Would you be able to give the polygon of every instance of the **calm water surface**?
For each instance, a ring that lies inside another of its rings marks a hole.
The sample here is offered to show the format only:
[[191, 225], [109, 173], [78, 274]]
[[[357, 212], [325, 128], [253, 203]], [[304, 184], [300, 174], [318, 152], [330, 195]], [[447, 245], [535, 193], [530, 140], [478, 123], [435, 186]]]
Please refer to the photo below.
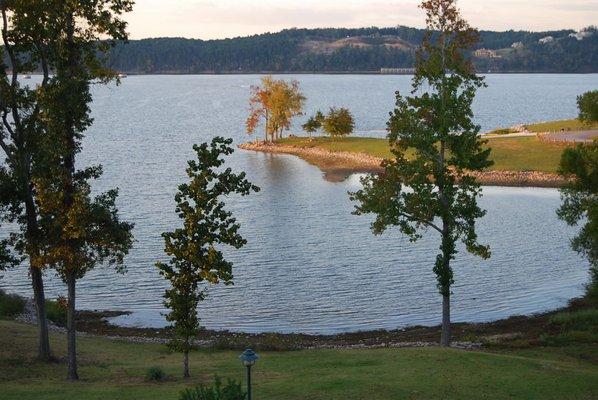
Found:
[[[242, 232], [249, 242], [241, 251], [228, 252], [235, 265], [235, 286], [211, 288], [209, 298], [200, 307], [202, 322], [208, 328], [255, 332], [266, 331], [324, 333], [439, 323], [441, 309], [432, 268], [439, 243], [433, 231], [413, 245], [394, 230], [375, 238], [368, 229], [370, 218], [353, 216], [347, 192], [360, 188], [357, 175], [341, 183], [326, 182], [318, 169], [292, 156], [262, 154], [238, 151], [230, 159], [231, 168], [247, 171], [251, 180], [263, 189], [259, 194], [229, 202], [243, 226]], [[122, 276], [100, 267], [79, 282], [78, 308], [132, 310], [133, 314], [116, 322], [129, 325], [164, 326], [162, 295], [165, 285], [153, 265], [163, 257], [160, 233], [177, 226], [173, 198], [177, 185], [184, 180], [185, 161], [193, 156], [191, 146], [217, 135], [233, 137], [237, 144], [247, 139], [243, 131], [250, 85], [258, 83], [259, 75], [238, 76], [131, 76], [119, 87], [96, 87], [93, 114], [96, 121], [85, 140], [80, 165], [103, 163], [105, 174], [95, 187], [100, 191], [115, 186], [120, 188], [119, 205], [124, 218], [135, 223], [136, 245], [127, 259], [128, 273]], [[554, 213], [560, 202], [557, 190], [522, 188], [486, 188], [482, 204], [489, 212], [480, 225], [481, 240], [492, 245], [492, 259], [483, 261], [461, 251], [456, 261], [453, 312], [455, 321], [485, 321], [517, 314], [527, 314], [557, 307], [581, 293], [587, 275], [585, 262], [569, 249], [568, 239], [576, 232], [557, 220]], [[488, 88], [481, 90], [475, 105], [476, 118], [484, 130], [525, 122], [574, 117], [576, 95], [598, 87], [598, 75], [489, 75]], [[393, 107], [395, 90], [409, 91], [410, 76], [357, 76], [297, 75], [307, 98], [307, 113], [333, 106], [347, 106], [356, 114], [358, 135], [383, 136], [388, 113]], [[0, 287], [27, 295], [31, 293], [24, 268], [0, 274]], [[46, 279], [49, 298], [65, 293], [64, 285], [49, 272]], [[298, 118], [294, 127], [295, 133], [305, 118]]]

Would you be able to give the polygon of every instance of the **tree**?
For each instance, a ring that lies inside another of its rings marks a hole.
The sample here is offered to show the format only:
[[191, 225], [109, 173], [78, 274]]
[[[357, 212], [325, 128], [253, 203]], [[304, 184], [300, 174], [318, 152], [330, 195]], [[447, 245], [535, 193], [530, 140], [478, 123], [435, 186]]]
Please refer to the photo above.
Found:
[[363, 179], [363, 189], [350, 195], [357, 203], [355, 214], [374, 213], [376, 217], [371, 227], [375, 234], [380, 234], [391, 226], [396, 226], [413, 241], [420, 239], [423, 230], [431, 229], [439, 233], [441, 238], [440, 250], [433, 269], [443, 301], [441, 345], [450, 346], [450, 304], [451, 286], [454, 280], [451, 262], [457, 254], [457, 241], [462, 241], [469, 252], [487, 259], [490, 255], [489, 248], [478, 243], [475, 224], [485, 213], [476, 203], [482, 188], [467, 171], [478, 171], [492, 165], [488, 158], [490, 149], [482, 149], [483, 141], [477, 136], [481, 128], [473, 123], [471, 105], [477, 89], [483, 85], [482, 78], [476, 76], [471, 62], [465, 56], [477, 40], [477, 33], [460, 16], [455, 0], [425, 0], [421, 6], [427, 14], [427, 35], [418, 53], [412, 96], [404, 97], [397, 92], [396, 107], [388, 124], [388, 136], [394, 158], [384, 162], [384, 172], [377, 176], [369, 176]]
[[594, 125], [592, 124], [598, 123], [598, 89], [593, 91], [589, 91], [582, 95], [578, 96], [577, 101], [579, 112], [579, 120], [589, 125]]
[[324, 119], [322, 125], [324, 131], [328, 134], [333, 137], [350, 135], [354, 131], [355, 125], [353, 116], [347, 108], [336, 108], [332, 107]]
[[226, 260], [219, 246], [227, 245], [239, 250], [247, 242], [239, 233], [240, 226], [230, 211], [226, 210], [222, 199], [233, 194], [244, 196], [260, 190], [245, 178], [245, 173], [234, 174], [229, 167], [223, 171], [219, 170], [225, 163], [223, 158], [233, 153], [232, 140], [216, 137], [208, 144], [195, 145], [194, 149], [197, 154], [197, 160], [188, 161], [187, 174], [191, 182], [179, 186], [179, 190], [175, 197], [177, 214], [183, 221], [182, 227], [170, 232], [163, 233], [165, 252], [171, 259], [167, 262], [159, 262], [155, 265], [172, 286], [165, 292], [165, 306], [170, 309], [166, 320], [173, 322], [174, 334], [170, 346], [184, 354], [183, 373], [184, 377], [189, 377], [189, 353], [193, 348], [193, 339], [200, 328], [197, 307], [200, 301], [205, 298], [207, 289], [199, 286], [204, 283], [214, 285], [222, 282], [226, 285], [233, 284], [232, 262]]
[[325, 117], [321, 111], [317, 111], [315, 115], [310, 117], [302, 126], [302, 129], [308, 133], [310, 137], [321, 128]]
[[42, 21], [49, 21], [46, 28], [51, 40], [43, 43], [53, 74], [39, 99], [45, 132], [38, 144], [45, 150], [39, 154], [44, 160], [44, 169], [36, 176], [34, 181], [40, 217], [40, 228], [43, 233], [43, 248], [40, 255], [40, 263], [54, 267], [67, 285], [68, 295], [67, 326], [68, 352], [68, 379], [78, 380], [76, 353], [75, 306], [76, 294], [76, 281], [97, 265], [107, 263], [123, 271], [124, 258], [132, 245], [131, 224], [120, 221], [115, 204], [118, 190], [112, 190], [91, 199], [91, 180], [96, 179], [101, 175], [101, 167], [97, 166], [78, 170], [75, 165], [76, 157], [81, 148], [81, 141], [87, 128], [93, 123], [89, 106], [92, 100], [90, 86], [92, 82], [106, 83], [117, 77], [114, 72], [105, 67], [103, 54], [118, 41], [127, 39], [126, 22], [121, 19], [122, 14], [131, 11], [133, 2], [129, 0], [96, 0], [80, 1], [70, 0], [33, 2], [45, 6]]
[[262, 86], [252, 86], [251, 90], [252, 94], [250, 100], [250, 114], [246, 122], [247, 133], [252, 134], [263, 119], [265, 134], [265, 140], [271, 139], [272, 141], [281, 137], [284, 130], [290, 129], [291, 121], [294, 116], [301, 115], [305, 99], [299, 88], [299, 83], [295, 80], [288, 82], [284, 80], [275, 80], [270, 76], [262, 77]]
[[[43, 17], [49, 4], [32, 1], [14, 1], [0, 0], [0, 10], [2, 17], [2, 47], [0, 51], [0, 60], [6, 60], [8, 65], [3, 64], [0, 70], [0, 111], [2, 122], [0, 126], [0, 146], [5, 154], [5, 167], [0, 175], [0, 200], [3, 206], [2, 219], [20, 225], [20, 231], [12, 235], [10, 239], [3, 241], [4, 256], [0, 268], [15, 265], [15, 259], [8, 249], [12, 247], [19, 255], [19, 261], [29, 258], [29, 273], [32, 283], [38, 330], [38, 356], [40, 360], [48, 361], [52, 358], [49, 339], [45, 303], [43, 272], [44, 265], [38, 262], [41, 233], [39, 228], [38, 211], [35, 202], [35, 190], [33, 182], [36, 171], [46, 169], [38, 156], [40, 151], [38, 144], [44, 132], [40, 109], [39, 97], [44, 91], [49, 79], [49, 62], [45, 44], [50, 40], [48, 21]], [[35, 69], [40, 65], [43, 76], [41, 84], [34, 88], [20, 85], [17, 75]]]
[[559, 173], [570, 179], [566, 185], [561, 189], [562, 204], [557, 213], [560, 218], [572, 226], [582, 223], [583, 225], [579, 233], [571, 242], [572, 248], [589, 260], [591, 267], [591, 279], [588, 292], [592, 298], [598, 299], [598, 139], [591, 144], [585, 145], [581, 144], [573, 148], [566, 148], [561, 157]]

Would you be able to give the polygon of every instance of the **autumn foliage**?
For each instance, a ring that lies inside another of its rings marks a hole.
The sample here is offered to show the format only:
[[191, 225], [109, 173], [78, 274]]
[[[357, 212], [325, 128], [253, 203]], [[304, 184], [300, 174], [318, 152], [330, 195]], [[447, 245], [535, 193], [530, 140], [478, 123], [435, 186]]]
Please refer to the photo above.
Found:
[[299, 82], [295, 80], [288, 82], [284, 80], [277, 80], [270, 76], [261, 78], [262, 84], [251, 87], [252, 94], [250, 100], [250, 113], [246, 122], [247, 134], [253, 134], [259, 125], [263, 123], [265, 134], [265, 140], [275, 140], [282, 137], [283, 131], [290, 129], [292, 117], [302, 114], [305, 98], [299, 89]]

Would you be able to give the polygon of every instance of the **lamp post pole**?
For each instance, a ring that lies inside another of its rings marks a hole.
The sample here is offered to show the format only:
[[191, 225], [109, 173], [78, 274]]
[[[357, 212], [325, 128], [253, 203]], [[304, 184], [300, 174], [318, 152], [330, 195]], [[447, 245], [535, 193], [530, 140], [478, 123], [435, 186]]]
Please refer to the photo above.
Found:
[[248, 365], [246, 371], [247, 369], [247, 400], [251, 400], [252, 399], [251, 386], [251, 365]]
[[252, 399], [251, 384], [251, 368], [259, 357], [257, 355], [254, 351], [250, 349], [246, 349], [239, 357], [246, 368], [247, 390], [247, 399], [250, 400]]

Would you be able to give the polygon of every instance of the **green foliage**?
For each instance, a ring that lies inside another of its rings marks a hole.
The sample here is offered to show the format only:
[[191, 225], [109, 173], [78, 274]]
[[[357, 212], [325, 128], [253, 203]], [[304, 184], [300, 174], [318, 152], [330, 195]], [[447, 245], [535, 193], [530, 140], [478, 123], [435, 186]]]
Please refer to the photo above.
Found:
[[62, 327], [66, 327], [67, 319], [66, 301], [64, 298], [60, 298], [57, 300], [46, 300], [45, 304], [46, 308], [47, 318], [55, 324]]
[[583, 330], [591, 329], [593, 327], [598, 327], [598, 309], [593, 308], [571, 312], [563, 312], [555, 315], [550, 318], [550, 323], [568, 328], [568, 329]]
[[260, 190], [246, 179], [244, 172], [235, 175], [229, 167], [223, 171], [219, 169], [226, 163], [223, 157], [233, 153], [232, 140], [216, 136], [210, 144], [206, 143], [193, 146], [198, 158], [188, 162], [187, 174], [190, 179], [189, 183], [180, 185], [175, 197], [177, 214], [182, 221], [182, 227], [170, 232], [163, 233], [165, 252], [171, 259], [167, 262], [158, 262], [156, 266], [162, 276], [170, 282], [171, 286], [165, 293], [165, 305], [170, 311], [165, 319], [174, 324], [174, 337], [170, 346], [186, 354], [193, 349], [192, 340], [200, 328], [197, 307], [199, 303], [205, 296], [205, 288], [199, 284], [233, 284], [232, 263], [226, 260], [218, 245], [226, 245], [238, 249], [244, 246], [246, 241], [239, 233], [240, 226], [226, 206], [222, 199], [235, 194], [243, 196]]
[[571, 242], [572, 248], [590, 261], [591, 278], [587, 293], [593, 298], [598, 299], [598, 139], [591, 144], [581, 144], [573, 148], [566, 148], [562, 155], [559, 171], [562, 175], [573, 178], [561, 190], [562, 204], [556, 214], [570, 226], [582, 225], [579, 233]]
[[200, 385], [192, 389], [187, 389], [180, 394], [179, 400], [244, 400], [247, 395], [241, 388], [241, 384], [232, 379], [228, 379], [226, 385], [223, 385], [221, 377], [215, 376], [213, 386]]
[[353, 133], [355, 126], [355, 121], [350, 111], [346, 108], [334, 108], [333, 106], [323, 120], [322, 127], [325, 132], [332, 137], [344, 137]]
[[594, 90], [581, 95], [577, 98], [577, 102], [579, 110], [579, 120], [587, 124], [591, 124], [598, 123], [598, 90]]
[[504, 135], [508, 134], [515, 133], [515, 131], [509, 128], [503, 128], [501, 129], [497, 129], [490, 132], [489, 133], [489, 134], [500, 135]]
[[[428, 14], [429, 31], [441, 30], [443, 35], [434, 42], [432, 36], [428, 37], [418, 58], [417, 72], [413, 84], [413, 94], [428, 87], [428, 91], [420, 96], [404, 97], [397, 92], [396, 108], [388, 124], [390, 145], [395, 158], [384, 162], [385, 172], [378, 176], [370, 176], [363, 179], [364, 189], [351, 195], [359, 204], [356, 208], [356, 214], [374, 213], [376, 218], [372, 225], [373, 233], [380, 234], [390, 226], [396, 226], [413, 241], [421, 238], [421, 229], [432, 228], [442, 235], [441, 253], [438, 257], [434, 268], [441, 294], [448, 295], [453, 281], [453, 273], [450, 264], [456, 253], [456, 241], [461, 238], [469, 252], [485, 257], [489, 256], [488, 248], [477, 243], [475, 221], [486, 213], [477, 206], [477, 198], [482, 190], [473, 178], [465, 176], [458, 180], [466, 170], [482, 170], [492, 164], [488, 160], [489, 150], [482, 148], [483, 143], [478, 136], [480, 128], [473, 123], [471, 106], [477, 89], [483, 85], [482, 78], [476, 76], [473, 67], [463, 54], [475, 41], [476, 33], [456, 14], [446, 21], [433, 14], [436, 8]], [[448, 1], [447, 9], [453, 10], [454, 2]], [[410, 148], [416, 153], [412, 157], [407, 154]], [[439, 219], [443, 226], [437, 225]]]
[[25, 299], [20, 296], [13, 294], [7, 294], [4, 290], [0, 289], [0, 318], [11, 318], [15, 317], [24, 312], [26, 304]]
[[150, 367], [147, 371], [146, 376], [146, 380], [149, 381], [155, 381], [160, 382], [165, 380], [167, 376], [163, 369], [159, 367]]
[[[437, 286], [447, 306], [454, 278], [451, 263], [457, 253], [457, 242], [462, 240], [468, 252], [487, 259], [490, 255], [489, 247], [477, 243], [476, 220], [486, 214], [476, 203], [482, 187], [466, 171], [481, 171], [492, 164], [488, 159], [491, 150], [482, 148], [485, 142], [478, 137], [480, 127], [472, 121], [472, 103], [478, 88], [484, 86], [483, 78], [476, 76], [474, 66], [465, 55], [477, 40], [477, 33], [460, 16], [454, 0], [428, 0], [421, 4], [427, 15], [428, 34], [419, 52], [411, 95], [406, 97], [397, 92], [396, 107], [388, 124], [390, 146], [394, 157], [382, 163], [385, 171], [376, 177], [371, 175], [362, 179], [363, 189], [350, 195], [357, 203], [355, 215], [374, 213], [376, 217], [370, 228], [376, 234], [382, 234], [388, 227], [396, 226], [414, 242], [422, 237], [422, 230], [433, 229], [441, 235], [440, 250], [433, 269], [437, 279]], [[444, 306], [442, 345], [450, 345], [449, 309]]]
[[321, 129], [325, 118], [322, 112], [321, 111], [317, 111], [315, 115], [310, 117], [307, 121], [307, 122], [302, 125], [303, 131], [308, 132], [310, 136], [314, 133]]

